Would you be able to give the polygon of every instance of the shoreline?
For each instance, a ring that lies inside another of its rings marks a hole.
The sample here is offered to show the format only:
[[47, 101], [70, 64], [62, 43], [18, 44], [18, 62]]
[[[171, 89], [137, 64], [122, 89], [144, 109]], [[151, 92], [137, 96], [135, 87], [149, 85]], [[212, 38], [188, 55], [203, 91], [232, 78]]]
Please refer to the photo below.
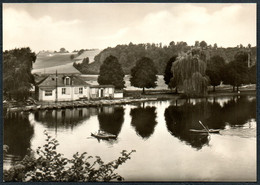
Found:
[[145, 98], [135, 99], [125, 98], [123, 99], [117, 99], [105, 100], [107, 99], [101, 100], [88, 100], [60, 102], [38, 102], [34, 105], [25, 106], [21, 107], [5, 107], [7, 112], [21, 112], [34, 111], [41, 110], [60, 109], [74, 108], [85, 107], [97, 107], [113, 105], [119, 105], [135, 103], [152, 101], [156, 101], [159, 99], [155, 98]]
[[[74, 101], [60, 102], [54, 103], [56, 102], [37, 102], [33, 105], [10, 107], [4, 105], [3, 108], [8, 112], [24, 112], [41, 110], [60, 109], [72, 108], [85, 107], [97, 107], [115, 105], [121, 105], [135, 103], [144, 102], [155, 101], [172, 100], [183, 99], [187, 99], [189, 98], [181, 97], [182, 95], [183, 94], [165, 93], [152, 94], [146, 93], [148, 94], [141, 95], [141, 98], [126, 97], [122, 99], [117, 99], [89, 100], [80, 100]], [[209, 94], [205, 96], [201, 97], [195, 97], [198, 98], [208, 98], [212, 97], [231, 96], [257, 95], [256, 94], [256, 90], [245, 90], [247, 91], [235, 92], [220, 91], [218, 92], [209, 92]]]

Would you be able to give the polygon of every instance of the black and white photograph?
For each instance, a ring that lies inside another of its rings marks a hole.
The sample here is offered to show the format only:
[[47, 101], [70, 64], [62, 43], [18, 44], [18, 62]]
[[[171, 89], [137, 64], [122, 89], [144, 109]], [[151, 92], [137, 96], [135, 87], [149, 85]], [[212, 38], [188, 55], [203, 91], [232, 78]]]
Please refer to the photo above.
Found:
[[3, 182], [257, 182], [257, 35], [257, 3], [166, 3], [125, 3], [121, 2], [56, 3], [52, 2], [40, 3], [2, 3], [2, 42], [3, 156]]

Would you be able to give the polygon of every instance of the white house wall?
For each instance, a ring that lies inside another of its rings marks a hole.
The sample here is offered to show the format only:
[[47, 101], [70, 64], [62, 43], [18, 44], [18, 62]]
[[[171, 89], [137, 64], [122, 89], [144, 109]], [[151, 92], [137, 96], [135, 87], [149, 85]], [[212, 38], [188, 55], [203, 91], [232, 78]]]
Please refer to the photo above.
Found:
[[112, 97], [113, 99], [114, 95], [114, 88], [112, 87], [98, 88], [100, 87], [91, 87], [90, 90], [90, 98], [101, 98], [101, 91], [103, 88], [103, 97]]
[[55, 90], [56, 89], [52, 90], [52, 95], [50, 96], [45, 96], [45, 90], [39, 89], [39, 100], [42, 101], [55, 101]]
[[121, 92], [115, 92], [114, 94], [114, 98], [123, 98], [123, 93]]
[[[114, 89], [113, 87], [91, 87], [91, 88], [88, 86], [84, 87], [82, 86], [72, 87], [69, 86], [65, 87], [58, 87], [58, 101], [70, 101], [77, 100], [81, 98], [85, 98], [87, 99], [94, 98], [92, 99], [98, 98], [102, 98], [101, 96], [101, 92], [103, 89], [103, 97], [121, 98], [123, 97], [122, 94], [115, 94]], [[45, 90], [42, 90], [40, 87], [39, 89], [39, 100], [42, 101], [55, 101], [56, 99], [56, 89], [53, 89], [52, 91], [52, 95], [50, 96], [45, 96]], [[66, 88], [66, 93], [64, 94], [62, 94], [62, 88]], [[83, 93], [81, 94], [79, 94], [79, 88], [83, 88]]]
[[[77, 87], [59, 87], [57, 88], [58, 92], [58, 101], [68, 101], [77, 100], [81, 98], [89, 98], [89, 87], [85, 87], [79, 86]], [[52, 96], [45, 96], [45, 90], [43, 90], [39, 89], [39, 100], [42, 101], [55, 101], [56, 99], [56, 89], [52, 90]], [[80, 89], [78, 88], [83, 88], [83, 93], [79, 95], [79, 91], [75, 89]], [[62, 94], [62, 88], [66, 88], [66, 92], [65, 94]], [[78, 93], [75, 94], [75, 91], [77, 91]], [[69, 92], [68, 94], [67, 92], [68, 90]]]

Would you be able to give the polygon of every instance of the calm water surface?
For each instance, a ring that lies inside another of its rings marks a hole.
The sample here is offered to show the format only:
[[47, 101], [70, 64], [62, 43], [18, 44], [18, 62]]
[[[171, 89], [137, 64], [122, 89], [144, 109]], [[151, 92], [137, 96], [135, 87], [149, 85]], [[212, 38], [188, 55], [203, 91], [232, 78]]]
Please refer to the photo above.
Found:
[[[203, 180], [210, 181], [256, 181], [256, 96], [246, 96], [234, 97], [230, 96], [216, 98], [169, 101], [160, 101], [118, 106], [95, 108], [85, 108], [39, 111], [33, 113], [15, 114], [6, 114], [4, 120], [4, 144], [9, 145], [9, 153], [4, 159], [5, 168], [24, 157], [28, 148], [35, 149], [44, 144], [45, 137], [43, 133], [45, 129], [60, 142], [58, 150], [67, 157], [71, 157], [76, 152], [88, 152], [89, 155], [100, 156], [107, 162], [117, 158], [122, 150], [136, 150], [131, 159], [121, 166], [117, 171], [127, 181], [199, 181]], [[100, 129], [119, 136], [118, 139], [110, 141], [100, 141], [90, 136], [91, 133]], [[199, 129], [203, 128], [197, 123], [200, 119], [209, 129], [221, 129], [220, 134], [203, 135], [190, 132], [190, 129]]]

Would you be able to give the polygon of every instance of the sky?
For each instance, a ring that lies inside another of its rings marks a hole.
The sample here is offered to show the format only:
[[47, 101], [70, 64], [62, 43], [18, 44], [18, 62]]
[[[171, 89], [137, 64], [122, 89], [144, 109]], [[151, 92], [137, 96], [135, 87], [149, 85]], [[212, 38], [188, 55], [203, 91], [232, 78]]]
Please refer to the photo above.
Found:
[[188, 45], [194, 45], [195, 41], [202, 41], [203, 40], [212, 45], [216, 42], [218, 46], [227, 47], [233, 47], [241, 44], [246, 46], [250, 43], [252, 46], [256, 46], [256, 4], [250, 3], [234, 4], [222, 3], [152, 3], [3, 3], [3, 49], [6, 50], [23, 47], [30, 47], [32, 51], [51, 50], [58, 50], [63, 47], [70, 51], [82, 49], [91, 49], [93, 48], [104, 49], [108, 47], [114, 47], [119, 44], [128, 44], [131, 42], [135, 44], [144, 43], [161, 43], [166, 46], [172, 41], [178, 42], [183, 41], [188, 43]]

